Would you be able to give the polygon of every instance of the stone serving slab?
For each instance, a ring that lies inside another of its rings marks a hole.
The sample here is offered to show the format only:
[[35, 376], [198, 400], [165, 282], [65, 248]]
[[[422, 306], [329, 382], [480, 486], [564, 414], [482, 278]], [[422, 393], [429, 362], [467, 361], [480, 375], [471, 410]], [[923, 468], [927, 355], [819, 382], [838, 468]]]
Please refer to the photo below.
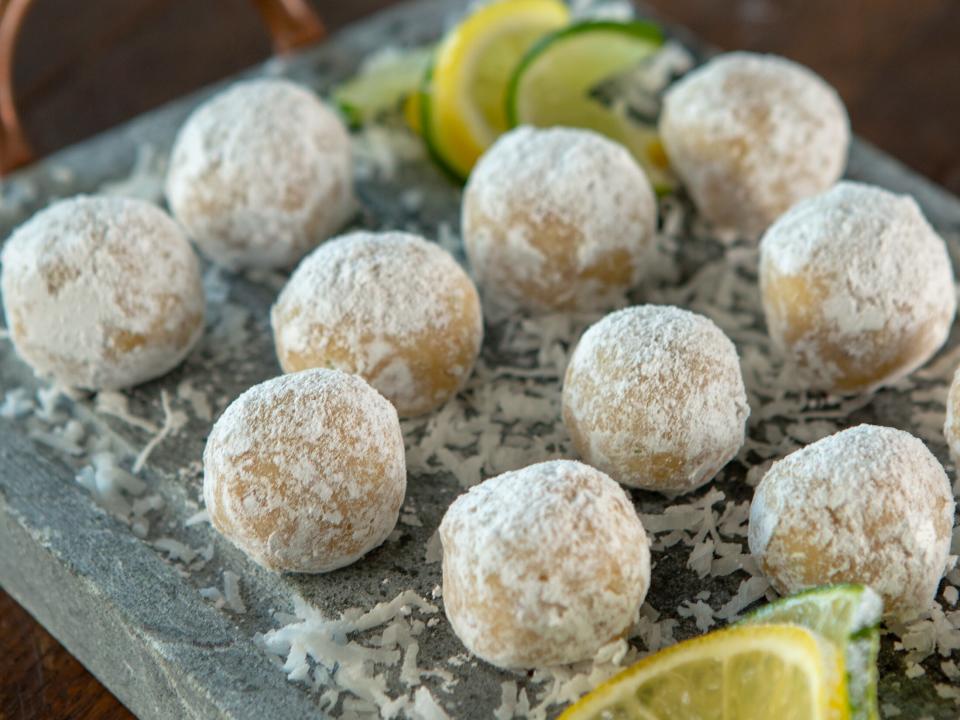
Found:
[[[96, 399], [49, 396], [44, 420], [0, 419], [0, 583], [140, 718], [287, 719], [322, 716], [316, 692], [288, 679], [253, 638], [279, 624], [275, 612], [290, 612], [292, 596], [300, 595], [332, 615], [347, 607], [369, 608], [410, 588], [427, 599], [440, 581], [440, 564], [424, 561], [427, 545], [448, 503], [464, 489], [448, 472], [411, 476], [408, 508], [417, 520], [402, 525], [392, 540], [354, 566], [322, 577], [276, 576], [252, 564], [204, 523], [184, 524], [199, 509], [200, 455], [212, 419], [244, 388], [278, 373], [266, 315], [282, 278], [207, 274], [215, 280], [207, 337], [184, 365], [167, 376], [125, 393], [129, 414], [141, 419], [140, 426], [97, 411]], [[217, 88], [209, 88], [55, 155], [3, 181], [0, 187], [0, 233], [5, 238], [14, 226], [55, 198], [96, 190], [134, 175], [135, 193], [157, 195], [156, 179], [175, 133], [189, 111]], [[399, 6], [348, 28], [320, 46], [287, 60], [273, 60], [247, 74], [284, 75], [324, 92], [351, 72], [365, 56], [386, 45], [411, 45], [433, 40], [460, 10], [459, 4], [425, 0]], [[424, 160], [403, 165], [392, 177], [361, 180], [358, 191], [363, 209], [356, 224], [367, 227], [414, 227], [433, 238], [457, 227], [459, 191]], [[147, 485], [140, 497], [160, 496], [164, 505], [141, 514], [150, 524], [136, 529], [107, 511], [75, 479], [95, 443], [104, 441], [121, 457], [134, 458], [170, 416], [162, 407], [174, 403], [176, 421], [139, 473]], [[950, 240], [955, 266], [960, 258], [960, 201], [861, 141], [853, 143], [848, 176], [914, 195], [933, 224]], [[935, 687], [951, 684], [934, 657], [924, 662], [925, 675], [907, 679], [901, 656], [887, 637], [881, 662], [881, 701], [897, 706], [906, 718], [956, 719], [959, 707]], [[650, 601], [657, 608], [671, 608], [695, 586], [709, 589], [717, 601], [733, 597], [744, 574], [700, 580], [686, 566], [689, 549], [679, 544], [658, 555]], [[518, 678], [476, 663], [460, 674], [452, 693], [433, 692], [452, 717], [490, 717], [501, 699], [501, 682]], [[910, 394], [883, 391], [856, 412], [857, 419], [910, 428]], [[0, 345], [0, 393], [23, 388], [31, 399], [42, 388], [4, 340]], [[464, 651], [444, 621], [421, 640], [420, 664], [439, 665]], [[201, 597], [200, 588], [221, 587], [224, 570], [240, 576], [245, 612], [229, 612]], [[190, 547], [210, 547], [213, 558], [190, 572], [157, 546], [160, 538], [172, 538]], [[52, 448], [42, 434], [71, 418], [85, 429], [76, 453]], [[743, 481], [747, 468], [734, 463], [716, 484], [730, 500], [748, 501], [751, 491]], [[484, 357], [492, 364], [502, 357], [522, 365], [524, 352], [512, 353], [493, 327]], [[684, 252], [677, 262], [685, 279], [713, 251]], [[634, 493], [640, 511], [659, 513], [672, 502], [647, 493]], [[943, 440], [924, 438], [943, 462], [948, 462]], [[401, 200], [411, 187], [422, 191], [415, 207]], [[677, 638], [697, 634], [691, 622], [680, 622]], [[424, 431], [422, 425], [408, 431], [408, 445]], [[944, 354], [957, 350], [956, 332]], [[943, 379], [929, 383], [942, 391]]]

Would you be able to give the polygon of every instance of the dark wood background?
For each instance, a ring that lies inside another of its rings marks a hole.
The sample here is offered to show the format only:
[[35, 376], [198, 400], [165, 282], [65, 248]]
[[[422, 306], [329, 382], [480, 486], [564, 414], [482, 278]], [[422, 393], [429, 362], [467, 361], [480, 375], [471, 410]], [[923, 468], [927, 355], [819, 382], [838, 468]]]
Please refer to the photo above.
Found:
[[[647, 0], [647, 5], [717, 46], [780, 53], [812, 67], [838, 89], [849, 109], [855, 131], [925, 175], [960, 195], [960, 1], [946, 0]], [[266, 58], [271, 49], [249, 0], [41, 0], [28, 19], [17, 56], [16, 87], [23, 118], [35, 148], [44, 154], [65, 146]], [[132, 715], [17, 604], [0, 589], [0, 720], [128, 718]], [[392, 3], [388, 0], [314, 0], [331, 30]]]

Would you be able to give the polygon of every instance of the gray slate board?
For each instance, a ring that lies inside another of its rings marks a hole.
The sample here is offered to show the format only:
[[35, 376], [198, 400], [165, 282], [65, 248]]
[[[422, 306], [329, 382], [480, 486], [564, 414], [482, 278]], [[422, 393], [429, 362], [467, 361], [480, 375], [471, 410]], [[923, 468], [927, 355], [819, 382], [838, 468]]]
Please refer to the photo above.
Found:
[[[384, 546], [353, 567], [323, 577], [275, 576], [256, 567], [204, 525], [184, 529], [182, 521], [197, 509], [199, 475], [196, 466], [209, 425], [193, 418], [185, 431], [163, 444], [146, 469], [150, 492], [158, 492], [168, 501], [152, 534], [170, 534], [194, 545], [214, 541], [219, 569], [234, 569], [243, 579], [248, 612], [239, 616], [219, 612], [199, 597], [198, 588], [221, 583], [213, 568], [184, 577], [126, 526], [102, 510], [74, 480], [76, 470], [61, 454], [28, 438], [19, 424], [0, 420], [0, 583], [141, 718], [295, 718], [319, 716], [315, 701], [302, 686], [289, 683], [251, 639], [255, 631], [273, 626], [272, 609], [289, 610], [289, 597], [296, 592], [333, 611], [351, 606], [369, 607], [410, 586], [426, 598], [439, 580], [439, 565], [423, 564], [423, 548], [459, 487], [443, 475], [411, 479], [411, 492], [424, 527], [405, 527], [402, 540]], [[165, 154], [184, 116], [214, 89], [208, 89], [53, 156], [5, 181], [0, 188], [4, 200], [0, 228], [2, 235], [53, 198], [96, 189], [107, 180], [127, 177], [144, 142]], [[281, 72], [322, 92], [349, 73], [366, 54], [386, 44], [415, 44], [436, 37], [453, 10], [448, 3], [427, 0], [398, 7], [348, 29], [325, 44], [281, 64], [274, 60], [258, 72]], [[203, 348], [169, 376], [129, 392], [132, 411], [158, 422], [157, 395], [188, 377], [228, 398], [277, 372], [266, 317], [274, 290], [240, 277], [231, 279], [230, 300], [251, 309], [245, 357], [221, 357], [212, 344]], [[862, 142], [854, 143], [848, 176], [913, 194], [938, 230], [960, 236], [960, 202]], [[883, 700], [897, 704], [907, 717], [957, 718], [957, 705], [936, 695], [932, 683], [947, 681], [931, 661], [926, 676], [910, 681], [900, 676], [901, 664], [886, 642], [882, 665]], [[456, 717], [488, 717], [500, 698], [499, 683], [507, 676], [480, 665], [458, 686], [454, 700], [444, 699]], [[443, 220], [456, 226], [459, 196], [438, 172], [420, 167], [416, 181], [427, 193], [418, 223], [430, 235]], [[373, 227], [408, 221], [395, 200], [410, 179], [403, 176], [390, 183], [359, 188], [367, 212], [360, 222]], [[668, 553], [659, 561], [661, 581], [650, 597], [662, 606], [670, 601], [673, 585], [697, 581], [680, 556]], [[0, 347], [0, 389], [38, 386], [5, 342]], [[420, 650], [423, 664], [437, 664], [463, 650], [448, 629]], [[861, 418], [902, 425], [903, 409], [880, 398]], [[109, 422], [120, 441], [139, 448], [145, 437], [121, 422]], [[669, 504], [655, 496], [639, 492], [635, 497], [643, 512], [654, 512]], [[733, 478], [722, 487], [729, 498], [749, 499], [749, 489]], [[730, 596], [738, 583], [713, 580], [716, 594]], [[950, 249], [956, 264], [960, 249], [954, 242]], [[677, 634], [695, 634], [690, 625]], [[945, 461], [945, 448], [933, 448]]]

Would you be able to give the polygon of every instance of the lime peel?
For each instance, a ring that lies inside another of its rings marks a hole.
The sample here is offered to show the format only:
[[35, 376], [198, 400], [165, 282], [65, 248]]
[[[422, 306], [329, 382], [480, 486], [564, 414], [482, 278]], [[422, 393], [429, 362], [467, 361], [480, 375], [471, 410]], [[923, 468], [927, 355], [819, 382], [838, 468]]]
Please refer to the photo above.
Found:
[[526, 53], [511, 78], [506, 96], [506, 113], [511, 125], [530, 124], [537, 126], [565, 125], [595, 130], [626, 146], [645, 170], [658, 194], [672, 191], [678, 184], [670, 171], [656, 128], [632, 119], [625, 107], [607, 106], [592, 96], [592, 92], [606, 81], [635, 67], [663, 47], [664, 34], [656, 24], [642, 21], [621, 22], [602, 20], [586, 20], [557, 31], [543, 38]]
[[419, 47], [397, 52], [395, 56], [361, 70], [358, 74], [334, 89], [331, 97], [353, 128], [366, 124], [386, 113], [398, 109], [409, 95], [417, 91], [433, 52], [433, 47]]
[[810, 589], [763, 606], [743, 619], [740, 625], [792, 622], [818, 632], [838, 648], [844, 659], [851, 713], [853, 720], [879, 720], [877, 695], [878, 675], [876, 664], [879, 651], [879, 625], [882, 615], [882, 601], [879, 595], [867, 586], [855, 584], [841, 584]]

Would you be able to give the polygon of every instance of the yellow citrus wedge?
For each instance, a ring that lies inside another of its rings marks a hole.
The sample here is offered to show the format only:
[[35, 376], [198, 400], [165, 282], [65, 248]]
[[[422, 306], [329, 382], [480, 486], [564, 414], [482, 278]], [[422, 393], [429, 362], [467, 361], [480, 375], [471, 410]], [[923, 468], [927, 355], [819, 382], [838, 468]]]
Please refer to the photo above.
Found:
[[877, 691], [878, 685], [877, 661], [879, 650], [879, 626], [882, 615], [882, 599], [869, 587], [853, 584], [842, 584], [811, 589], [763, 606], [745, 617], [741, 624], [792, 623], [813, 630], [833, 644], [844, 660], [850, 703], [852, 720], [879, 720]]
[[449, 171], [464, 179], [483, 152], [509, 126], [506, 108], [506, 90], [515, 67], [526, 52], [538, 39], [569, 21], [569, 11], [561, 0], [496, 0], [477, 9], [447, 34], [441, 43], [427, 72], [421, 99], [422, 131], [432, 153]]
[[564, 712], [560, 720], [847, 720], [849, 716], [845, 676], [841, 659], [830, 644], [811, 631], [796, 625], [733, 626], [678, 644], [644, 659], [598, 687]]

